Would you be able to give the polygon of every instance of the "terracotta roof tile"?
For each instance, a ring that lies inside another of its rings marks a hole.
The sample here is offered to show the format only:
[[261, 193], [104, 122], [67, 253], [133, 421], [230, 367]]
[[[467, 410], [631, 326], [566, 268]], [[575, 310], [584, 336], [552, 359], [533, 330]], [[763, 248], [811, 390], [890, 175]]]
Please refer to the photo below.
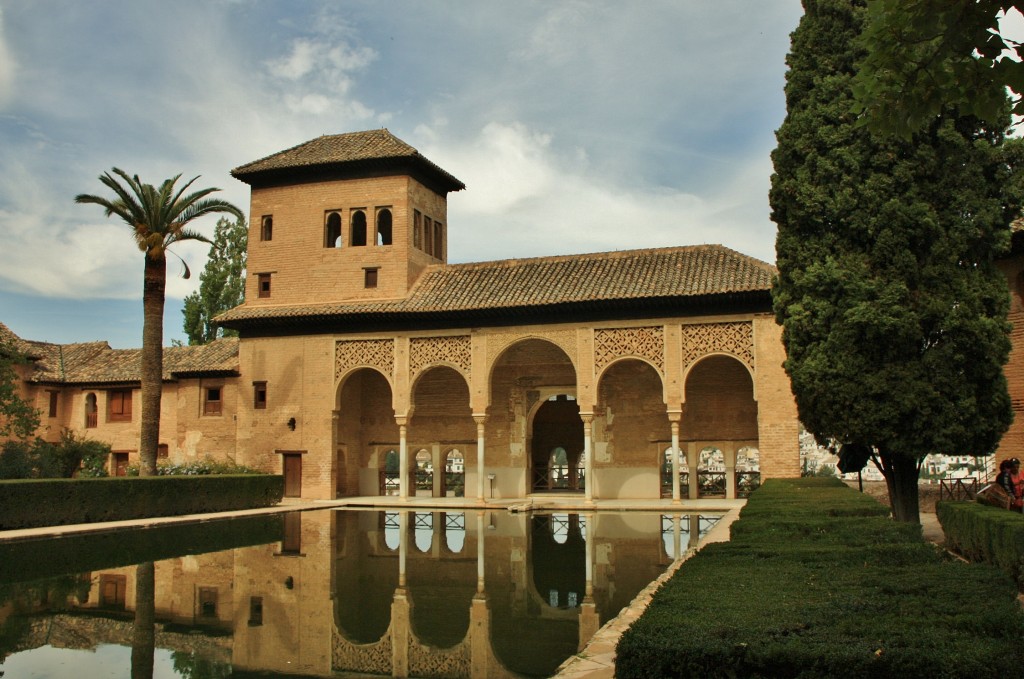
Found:
[[[60, 344], [20, 340], [28, 348], [24, 351], [34, 359], [34, 371], [30, 381], [50, 383], [83, 384], [136, 383], [140, 381], [141, 349], [112, 349], [107, 342]], [[164, 348], [164, 380], [192, 375], [215, 373], [238, 373], [238, 338], [224, 338], [205, 345]]]
[[229, 326], [238, 321], [320, 317], [337, 318], [394, 314], [417, 314], [534, 309], [572, 304], [678, 299], [748, 292], [769, 292], [776, 271], [773, 266], [719, 245], [696, 246], [624, 251], [450, 265], [436, 265], [427, 269], [405, 299], [393, 301], [369, 302], [345, 302], [290, 306], [242, 305], [219, 316], [216, 320]]
[[463, 183], [421, 155], [418, 150], [395, 136], [385, 128], [374, 130], [322, 136], [233, 169], [230, 174], [241, 180], [251, 183], [254, 178], [288, 171], [335, 168], [370, 162], [376, 164], [389, 161], [404, 161], [426, 169], [429, 174], [441, 178], [441, 183], [446, 190], [453, 191], [465, 188]]

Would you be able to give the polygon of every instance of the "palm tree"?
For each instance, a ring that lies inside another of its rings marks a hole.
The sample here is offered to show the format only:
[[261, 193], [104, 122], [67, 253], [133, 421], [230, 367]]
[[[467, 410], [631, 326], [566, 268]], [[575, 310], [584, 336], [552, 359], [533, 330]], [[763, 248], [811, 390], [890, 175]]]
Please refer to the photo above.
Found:
[[[98, 179], [117, 195], [114, 199], [86, 194], [76, 196], [75, 203], [95, 203], [105, 208], [107, 216], [115, 215], [127, 223], [139, 248], [144, 254], [143, 310], [144, 314], [141, 362], [141, 398], [140, 475], [153, 475], [156, 471], [162, 379], [163, 319], [166, 276], [166, 252], [171, 245], [181, 241], [194, 240], [211, 243], [204, 235], [185, 227], [194, 219], [213, 213], [228, 213], [241, 220], [245, 217], [238, 208], [226, 201], [205, 197], [220, 189], [210, 188], [185, 193], [199, 177], [194, 178], [178, 189], [174, 188], [181, 175], [165, 180], [158, 188], [140, 181], [138, 175], [131, 176], [115, 167], [112, 172], [123, 180], [124, 184], [107, 172]], [[190, 273], [186, 264], [183, 276], [188, 279]]]

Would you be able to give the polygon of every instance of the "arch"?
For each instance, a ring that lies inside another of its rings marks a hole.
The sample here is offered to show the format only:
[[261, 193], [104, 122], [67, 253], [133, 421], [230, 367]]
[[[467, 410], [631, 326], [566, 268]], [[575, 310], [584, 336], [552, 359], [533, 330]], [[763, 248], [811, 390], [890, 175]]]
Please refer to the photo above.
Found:
[[371, 371], [377, 374], [387, 382], [389, 387], [393, 389], [392, 377], [384, 372], [382, 369], [374, 365], [363, 364], [347, 367], [338, 377], [338, 383], [336, 388], [336, 392], [339, 399], [338, 404], [340, 408], [340, 400], [341, 392], [349, 378], [358, 373], [365, 370]]
[[627, 484], [639, 477], [645, 479], [642, 493], [650, 497], [662, 495], [660, 472], [662, 465], [655, 455], [663, 442], [671, 440], [672, 432], [664, 397], [664, 381], [656, 366], [639, 357], [624, 357], [613, 362], [603, 371], [595, 389], [597, 405], [594, 429], [594, 439], [604, 441], [608, 455], [620, 470], [630, 470], [631, 479], [622, 471], [610, 470], [601, 477], [602, 481], [614, 478], [616, 484]]
[[599, 384], [608, 372], [619, 364], [630, 361], [637, 361], [643, 363], [651, 368], [657, 376], [662, 386], [663, 400], [665, 400], [664, 395], [664, 375], [662, 369], [648, 358], [640, 355], [623, 355], [615, 358], [602, 367], [596, 376], [596, 383]]
[[89, 392], [85, 398], [85, 421], [84, 426], [87, 428], [94, 428], [98, 426], [98, 408], [97, 397], [94, 392]]
[[385, 246], [392, 245], [393, 236], [392, 221], [392, 213], [390, 209], [386, 208], [379, 208], [376, 216], [375, 243], [379, 246]]
[[422, 448], [415, 453], [414, 460], [414, 481], [413, 486], [415, 490], [415, 495], [420, 495], [431, 496], [434, 485], [434, 470], [432, 456], [429, 450]]
[[324, 246], [327, 248], [338, 248], [342, 247], [342, 222], [340, 213], [336, 211], [328, 212], [325, 222], [325, 239]]
[[466, 536], [466, 515], [464, 511], [461, 512], [443, 512], [444, 545], [448, 553], [453, 554], [458, 554], [462, 552], [465, 546]]
[[395, 417], [393, 390], [390, 382], [382, 372], [373, 367], [358, 367], [345, 372], [337, 388], [335, 431], [337, 480], [336, 491], [339, 496], [378, 495], [392, 493], [398, 481], [398, 473], [387, 469], [389, 454], [399, 448], [399, 428]]
[[430, 553], [433, 544], [434, 532], [434, 517], [432, 512], [415, 512], [412, 514], [413, 520], [413, 541], [418, 551], [425, 553]]
[[350, 245], [354, 247], [367, 245], [367, 218], [364, 210], [360, 209], [356, 209], [351, 212], [350, 221]]
[[579, 406], [575, 399], [565, 394], [559, 394], [545, 399], [530, 417], [530, 447], [531, 491], [536, 492], [552, 491], [575, 492], [585, 489], [583, 476], [580, 472], [584, 447], [582, 419], [579, 414]]
[[461, 451], [457, 449], [451, 449], [446, 454], [444, 460], [444, 495], [450, 497], [465, 497], [465, 458]]
[[410, 393], [415, 394], [426, 376], [433, 371], [441, 369], [447, 369], [457, 374], [461, 379], [465, 386], [467, 393], [470, 387], [469, 377], [460, 366], [452, 362], [444, 360], [436, 360], [422, 366], [415, 374], [411, 376], [411, 384]]
[[575, 513], [556, 513], [533, 517], [531, 534], [531, 565], [532, 585], [540, 599], [552, 609], [572, 609], [578, 607], [586, 593], [585, 566], [585, 517]]
[[561, 345], [557, 339], [540, 335], [528, 335], [517, 339], [501, 349], [493, 358], [488, 368], [488, 374], [489, 382], [494, 382], [495, 372], [504, 362], [520, 363], [521, 361], [517, 353], [527, 353], [535, 356], [540, 360], [550, 360], [551, 356], [543, 356], [542, 353], [550, 353], [551, 349], [557, 350], [572, 369], [572, 380], [568, 382], [560, 382], [560, 384], [576, 384], [578, 371], [575, 361], [567, 348]]
[[260, 240], [265, 241], [271, 241], [273, 234], [273, 218], [270, 214], [262, 217], [261, 222]]
[[705, 354], [694, 360], [684, 367], [682, 377], [684, 385], [689, 378], [691, 372], [704, 361], [718, 357], [733, 359], [745, 368], [752, 382], [755, 380], [755, 374], [753, 368], [741, 357], [731, 352], [723, 351], [713, 351]]
[[684, 390], [685, 407], [680, 427], [686, 441], [733, 441], [756, 442], [758, 438], [758, 405], [754, 398], [754, 385], [753, 376], [748, 366], [741, 360], [729, 354], [715, 354], [704, 357], [691, 366], [685, 375]]
[[726, 461], [724, 451], [719, 447], [709, 444], [698, 451], [696, 472], [698, 476], [698, 484], [700, 496], [725, 496], [727, 487], [726, 474]]

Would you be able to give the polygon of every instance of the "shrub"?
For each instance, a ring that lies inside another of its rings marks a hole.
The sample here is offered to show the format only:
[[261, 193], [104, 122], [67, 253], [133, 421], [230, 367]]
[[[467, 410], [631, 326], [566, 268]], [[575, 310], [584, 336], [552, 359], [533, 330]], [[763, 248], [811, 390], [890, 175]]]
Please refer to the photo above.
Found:
[[[816, 478], [769, 480], [751, 496], [733, 528], [731, 542], [708, 545], [683, 565], [654, 596], [648, 609], [623, 635], [617, 647], [616, 677], [872, 677], [905, 676], [954, 677], [1017, 675], [1024, 657], [1019, 641], [1024, 631], [1024, 618], [1018, 608], [1012, 583], [995, 569], [943, 558], [943, 552], [922, 540], [919, 530], [880, 517], [889, 510], [838, 481]], [[951, 600], [948, 594], [952, 585], [960, 595]]]
[[[202, 459], [185, 462], [169, 462], [159, 463], [157, 467], [157, 476], [190, 476], [213, 475], [264, 474], [265, 472], [238, 464], [231, 460], [217, 460], [208, 456]], [[129, 465], [127, 472], [127, 476], [139, 476], [139, 465]]]

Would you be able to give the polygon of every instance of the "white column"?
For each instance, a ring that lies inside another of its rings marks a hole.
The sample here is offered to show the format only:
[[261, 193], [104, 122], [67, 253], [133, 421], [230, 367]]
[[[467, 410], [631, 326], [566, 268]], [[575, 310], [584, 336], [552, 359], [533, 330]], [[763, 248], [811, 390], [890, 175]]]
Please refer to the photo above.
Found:
[[479, 503], [485, 503], [484, 490], [485, 467], [484, 462], [485, 438], [485, 424], [486, 416], [482, 415], [474, 415], [473, 418], [476, 423], [477, 429], [477, 499]]
[[485, 568], [484, 557], [485, 553], [484, 534], [484, 512], [480, 511], [477, 514], [476, 529], [477, 527], [477, 593], [483, 593], [485, 584]]
[[593, 473], [592, 432], [593, 414], [580, 415], [584, 426], [584, 445], [585, 467], [585, 499], [587, 503], [592, 503], [594, 499], [594, 489], [595, 481]]
[[409, 464], [407, 446], [407, 428], [405, 418], [398, 418], [399, 432], [400, 479], [399, 487], [400, 491], [399, 496], [401, 500], [407, 500], [409, 493], [408, 483], [409, 469]]
[[679, 503], [681, 499], [679, 476], [679, 458], [680, 454], [679, 447], [679, 423], [678, 419], [672, 419], [670, 423], [671, 425], [671, 466], [670, 471], [672, 479], [672, 499], [673, 503]]
[[594, 514], [580, 514], [581, 519], [585, 521], [586, 534], [585, 545], [585, 596], [589, 598], [593, 596], [593, 568], [594, 554], [595, 526], [593, 520]]
[[400, 537], [399, 552], [399, 580], [398, 587], [406, 587], [406, 566], [408, 535], [408, 512], [403, 510], [399, 514]]

